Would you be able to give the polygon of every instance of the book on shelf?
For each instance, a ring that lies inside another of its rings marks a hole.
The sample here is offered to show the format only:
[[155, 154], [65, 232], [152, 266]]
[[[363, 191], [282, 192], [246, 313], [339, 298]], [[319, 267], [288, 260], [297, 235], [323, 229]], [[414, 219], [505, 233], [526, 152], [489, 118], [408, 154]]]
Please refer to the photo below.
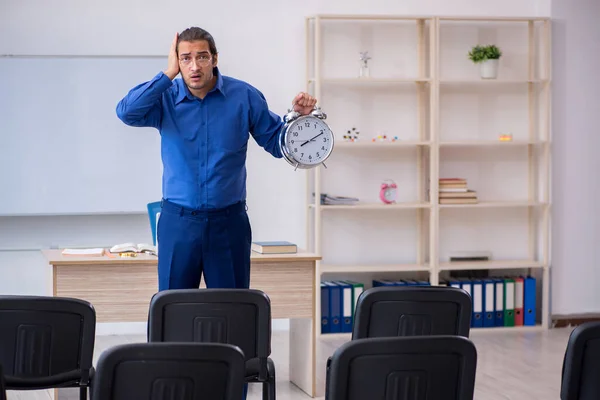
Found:
[[[355, 197], [341, 196], [336, 196], [330, 195], [326, 193], [322, 193], [320, 197], [320, 205], [353, 205], [358, 203], [359, 199]], [[314, 192], [313, 195], [314, 197]]]
[[489, 261], [492, 257], [491, 252], [487, 251], [451, 251], [449, 255], [449, 262], [474, 262]]
[[439, 178], [439, 204], [474, 204], [478, 203], [477, 191], [468, 188], [467, 181], [465, 178]]
[[293, 243], [286, 241], [262, 241], [258, 242], [252, 242], [251, 247], [252, 251], [262, 254], [286, 254], [297, 253], [297, 245]]

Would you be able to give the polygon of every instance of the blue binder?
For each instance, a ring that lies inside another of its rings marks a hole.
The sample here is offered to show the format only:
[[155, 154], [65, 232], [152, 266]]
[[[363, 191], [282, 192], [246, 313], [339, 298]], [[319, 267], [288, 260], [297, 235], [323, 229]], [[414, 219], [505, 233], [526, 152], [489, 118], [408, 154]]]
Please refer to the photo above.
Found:
[[484, 279], [483, 282], [484, 288], [483, 292], [484, 298], [484, 316], [483, 327], [495, 327], [495, 294], [496, 296], [494, 280], [490, 279]]
[[536, 279], [530, 276], [524, 277], [524, 311], [523, 326], [534, 326], [536, 322]]
[[461, 283], [457, 280], [449, 280], [448, 282], [448, 286], [458, 288], [462, 288], [462, 287]]
[[341, 292], [341, 287], [330, 281], [324, 282], [329, 286], [330, 294], [329, 314], [330, 318], [330, 333], [341, 333], [341, 328], [342, 306], [341, 301], [342, 297]]
[[[471, 298], [472, 308], [474, 307], [473, 298], [472, 285], [471, 281], [465, 278], [457, 278], [455, 279], [457, 280], [452, 282], [456, 282], [460, 285], [460, 289], [461, 288], [467, 292]], [[471, 322], [470, 326], [474, 328], [474, 314], [472, 310], [471, 320]]]
[[389, 280], [385, 279], [377, 279], [372, 281], [372, 285], [373, 287], [386, 286], [396, 286], [396, 281]]
[[495, 327], [504, 327], [504, 289], [505, 283], [504, 279], [498, 278], [493, 279], [495, 287], [495, 298], [496, 296], [495, 305]]
[[321, 334], [331, 333], [330, 324], [330, 313], [329, 315], [330, 307], [330, 299], [331, 293], [330, 288], [325, 282], [321, 282]]
[[473, 327], [483, 327], [483, 320], [485, 305], [484, 289], [483, 282], [477, 279], [471, 280], [472, 286], [472, 301], [473, 305], [472, 312], [472, 323]]
[[341, 332], [348, 333], [352, 332], [353, 322], [353, 307], [352, 298], [353, 286], [345, 282], [341, 281], [336, 281], [332, 282], [339, 287], [340, 297], [340, 307], [341, 311], [340, 316]]

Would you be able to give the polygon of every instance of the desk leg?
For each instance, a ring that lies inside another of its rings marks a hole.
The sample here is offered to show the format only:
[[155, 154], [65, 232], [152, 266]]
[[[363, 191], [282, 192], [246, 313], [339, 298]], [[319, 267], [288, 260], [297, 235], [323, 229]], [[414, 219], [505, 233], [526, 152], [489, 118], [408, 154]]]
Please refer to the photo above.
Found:
[[315, 374], [316, 368], [316, 341], [313, 334], [313, 319], [290, 319], [289, 358], [289, 380], [313, 398], [316, 394], [316, 378]]

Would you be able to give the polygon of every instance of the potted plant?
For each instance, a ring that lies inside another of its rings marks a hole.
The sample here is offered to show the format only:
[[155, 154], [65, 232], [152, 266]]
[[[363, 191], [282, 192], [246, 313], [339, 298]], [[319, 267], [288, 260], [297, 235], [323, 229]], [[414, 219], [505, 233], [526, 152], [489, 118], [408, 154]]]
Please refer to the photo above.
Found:
[[471, 61], [480, 65], [480, 74], [482, 79], [494, 79], [497, 77], [499, 60], [502, 54], [501, 50], [495, 45], [489, 45], [485, 46], [479, 45], [475, 45], [468, 54]]

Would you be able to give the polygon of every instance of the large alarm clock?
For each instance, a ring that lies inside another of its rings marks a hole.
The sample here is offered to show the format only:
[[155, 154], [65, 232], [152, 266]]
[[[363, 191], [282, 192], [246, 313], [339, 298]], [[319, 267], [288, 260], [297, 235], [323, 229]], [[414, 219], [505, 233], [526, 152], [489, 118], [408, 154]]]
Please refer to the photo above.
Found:
[[280, 133], [279, 147], [284, 157], [288, 163], [296, 168], [307, 169], [313, 168], [322, 164], [326, 167], [324, 162], [330, 155], [333, 149], [334, 143], [334, 136], [332, 131], [329, 126], [325, 123], [326, 115], [318, 106], [309, 115], [303, 115], [290, 109], [284, 117], [284, 126]]

